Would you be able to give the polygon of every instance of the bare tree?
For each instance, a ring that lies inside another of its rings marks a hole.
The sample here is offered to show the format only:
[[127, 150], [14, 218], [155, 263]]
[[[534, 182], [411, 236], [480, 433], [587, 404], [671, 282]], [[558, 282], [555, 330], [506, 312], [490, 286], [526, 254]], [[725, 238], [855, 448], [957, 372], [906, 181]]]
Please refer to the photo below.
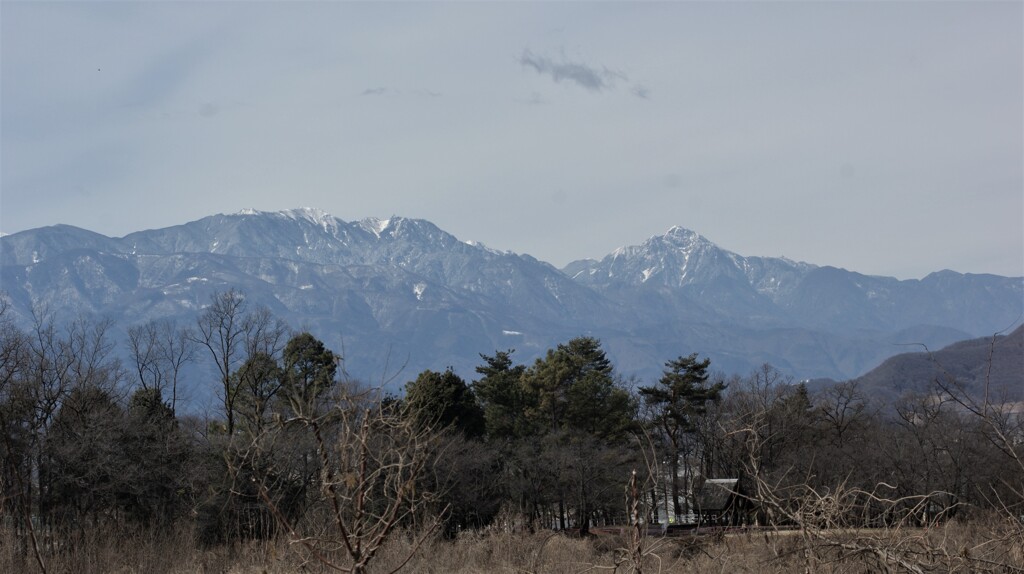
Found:
[[[896, 420], [883, 420], [867, 415], [854, 385], [839, 385], [818, 402], [812, 427], [823, 431], [824, 441], [799, 442], [801, 423], [793, 421], [805, 411], [791, 387], [769, 393], [760, 372], [742, 396], [733, 396], [730, 415], [723, 423], [723, 431], [745, 461], [743, 467], [753, 486], [747, 493], [772, 528], [793, 527], [796, 533], [764, 538], [780, 561], [799, 556], [806, 572], [831, 571], [847, 567], [875, 572], [1024, 572], [1019, 548], [1024, 547], [1024, 528], [1018, 517], [1024, 476], [1019, 439], [1010, 407], [971, 397], [947, 378], [936, 393], [906, 398], [896, 406]], [[998, 519], [979, 520], [957, 514], [968, 506], [960, 499], [972, 483], [969, 477], [996, 463], [988, 452], [974, 450], [978, 435], [964, 414], [971, 413], [991, 431], [990, 439], [1013, 464], [1003, 478], [1009, 496], [997, 494], [993, 484], [987, 484], [1002, 511]], [[854, 463], [873, 467], [863, 472], [842, 476], [829, 469], [837, 447], [847, 447], [856, 435], [875, 437], [875, 449], [887, 452], [876, 461], [860, 452], [853, 452]], [[801, 456], [789, 456], [794, 444], [803, 446]], [[873, 424], [876, 434], [867, 434]]]
[[6, 317], [6, 303], [0, 303], [0, 422], [3, 429], [3, 493], [7, 501], [6, 508], [16, 508], [22, 519], [17, 521], [16, 531], [25, 555], [30, 543], [38, 567], [44, 571], [43, 551], [52, 543], [58, 514], [65, 509], [55, 502], [60, 480], [66, 478], [52, 462], [54, 451], [50, 447], [55, 422], [62, 411], [71, 412], [78, 406], [67, 401], [76, 392], [83, 394], [97, 388], [112, 397], [119, 392], [124, 373], [119, 361], [113, 352], [114, 347], [110, 333], [112, 322], [81, 317], [59, 326], [46, 310], [34, 309], [32, 328], [23, 332], [15, 328]]
[[851, 434], [855, 433], [868, 423], [867, 400], [855, 381], [848, 381], [836, 385], [825, 391], [816, 403], [820, 415], [830, 443], [837, 448], [841, 448], [849, 442]]
[[[305, 549], [309, 558], [335, 571], [363, 574], [385, 543], [399, 527], [418, 517], [421, 511], [430, 507], [436, 495], [419, 487], [436, 455], [440, 437], [430, 429], [412, 424], [409, 417], [395, 407], [366, 394], [350, 395], [343, 393], [335, 407], [327, 413], [316, 417], [301, 415], [279, 421], [278, 427], [255, 439], [247, 452], [246, 460], [251, 468], [263, 468], [262, 474], [251, 476], [260, 497], [295, 544]], [[293, 431], [312, 436], [317, 458], [317, 495], [304, 519], [288, 515], [276, 493], [275, 477], [289, 475], [289, 470], [250, 462], [256, 460], [265, 461], [279, 440], [293, 440]], [[440, 525], [440, 517], [434, 517], [420, 533], [409, 554], [392, 572], [402, 569], [420, 545]]]
[[621, 565], [625, 565], [625, 571], [634, 574], [642, 574], [648, 564], [653, 562], [657, 565], [656, 572], [662, 572], [664, 567], [660, 554], [666, 545], [666, 537], [668, 520], [663, 524], [650, 524], [649, 518], [656, 515], [652, 508], [658, 504], [657, 498], [652, 496], [648, 505], [644, 492], [656, 492], [665, 476], [659, 464], [659, 450], [651, 436], [642, 430], [636, 435], [634, 448], [643, 457], [644, 471], [639, 473], [633, 468], [625, 488], [625, 504], [628, 520], [628, 529], [623, 535], [625, 546], [619, 552], [616, 569]]
[[237, 390], [233, 384], [231, 375], [243, 359], [241, 346], [244, 338], [244, 322], [245, 300], [241, 293], [232, 289], [226, 292], [217, 292], [212, 295], [210, 306], [206, 308], [197, 321], [198, 332], [196, 342], [209, 351], [220, 376], [222, 401], [228, 437], [234, 434], [234, 415]]
[[288, 339], [290, 331], [286, 322], [275, 316], [266, 306], [258, 305], [245, 315], [243, 323], [243, 336], [246, 358], [262, 353], [275, 359], [279, 359]]
[[[722, 458], [721, 468], [731, 475], [754, 479], [750, 486], [758, 488], [765, 484], [779, 485], [786, 481], [799, 480], [809, 458], [804, 451], [808, 441], [815, 437], [811, 425], [812, 408], [805, 387], [791, 384], [792, 380], [767, 363], [733, 387], [723, 406], [727, 414], [719, 420], [723, 451], [727, 451]], [[759, 524], [766, 520], [770, 523], [775, 523], [774, 508], [769, 505], [761, 507], [754, 520]]]
[[65, 339], [71, 360], [70, 365], [71, 382], [75, 386], [84, 386], [97, 387], [113, 393], [121, 392], [119, 386], [124, 382], [126, 375], [120, 359], [115, 352], [115, 343], [111, 333], [114, 327], [114, 319], [81, 317], [65, 326]]
[[17, 328], [8, 316], [9, 302], [6, 297], [0, 296], [0, 431], [3, 435], [3, 465], [0, 469], [0, 513], [11, 515], [19, 545], [19, 555], [26, 556], [30, 550], [41, 573], [47, 571], [32, 518], [32, 463], [30, 423], [31, 406], [27, 400], [25, 381], [29, 378], [30, 358], [30, 341], [28, 335]]
[[131, 327], [128, 331], [128, 347], [138, 384], [144, 389], [156, 389], [163, 396], [168, 390], [172, 415], [176, 410], [178, 399], [178, 388], [183, 368], [193, 357], [196, 344], [194, 335], [188, 327], [179, 327], [171, 320], [158, 320]]
[[250, 311], [243, 295], [232, 288], [225, 292], [214, 293], [211, 302], [197, 320], [198, 333], [195, 340], [202, 347], [209, 351], [220, 377], [221, 387], [221, 396], [226, 424], [226, 435], [234, 436], [236, 403], [241, 388], [237, 377], [233, 377], [234, 371], [249, 358], [259, 353], [275, 358], [280, 355], [288, 330], [283, 322], [276, 318], [263, 306]]
[[[996, 391], [992, 387], [992, 372], [999, 332], [992, 337], [981, 396], [971, 395], [956, 379], [943, 369], [943, 374], [936, 378], [936, 386], [968, 415], [979, 422], [982, 435], [1008, 465], [1007, 472], [988, 485], [988, 491], [983, 493], [1000, 512], [1004, 523], [990, 534], [993, 540], [1008, 543], [1017, 548], [1024, 548], [1024, 464], [1024, 414], [1019, 404], [996, 400]], [[988, 560], [986, 566], [1003, 566], [1008, 571], [1024, 572], [1021, 560], [1013, 567], [1005, 557], [1000, 560]]]

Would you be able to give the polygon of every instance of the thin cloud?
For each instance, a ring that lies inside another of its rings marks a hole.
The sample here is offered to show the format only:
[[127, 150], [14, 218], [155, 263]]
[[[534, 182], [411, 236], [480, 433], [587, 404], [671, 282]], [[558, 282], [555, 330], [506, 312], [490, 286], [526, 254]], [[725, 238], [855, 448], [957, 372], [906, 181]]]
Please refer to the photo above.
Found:
[[650, 99], [651, 92], [648, 88], [640, 84], [635, 84], [630, 90], [633, 95], [639, 98], [644, 99]]
[[423, 89], [407, 90], [384, 87], [379, 87], [375, 88], [369, 88], [360, 93], [361, 96], [382, 96], [390, 94], [396, 96], [408, 96], [434, 98], [442, 96], [442, 93], [433, 91], [428, 89]]
[[532, 106], [545, 105], [550, 103], [542, 97], [538, 92], [532, 92], [528, 98], [517, 98], [513, 100], [520, 104]]
[[214, 102], [206, 102], [200, 106], [199, 111], [199, 115], [206, 118], [212, 117], [220, 113], [221, 107], [218, 103]]
[[618, 80], [629, 80], [623, 73], [603, 68], [599, 69], [579, 62], [555, 61], [547, 56], [533, 54], [529, 49], [523, 51], [519, 61], [524, 68], [533, 68], [538, 74], [550, 76], [556, 83], [560, 83], [564, 80], [574, 83], [590, 91], [599, 92], [612, 89]]

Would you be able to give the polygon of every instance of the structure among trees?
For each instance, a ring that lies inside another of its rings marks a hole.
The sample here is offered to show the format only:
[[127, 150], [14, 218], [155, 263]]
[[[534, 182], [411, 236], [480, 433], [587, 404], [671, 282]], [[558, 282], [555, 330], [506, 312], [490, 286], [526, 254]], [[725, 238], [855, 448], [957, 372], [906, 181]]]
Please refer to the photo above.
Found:
[[742, 491], [740, 478], [727, 478], [725, 479], [705, 479], [697, 490], [694, 496], [698, 525], [729, 526], [739, 526], [747, 524], [754, 506], [747, 495]]

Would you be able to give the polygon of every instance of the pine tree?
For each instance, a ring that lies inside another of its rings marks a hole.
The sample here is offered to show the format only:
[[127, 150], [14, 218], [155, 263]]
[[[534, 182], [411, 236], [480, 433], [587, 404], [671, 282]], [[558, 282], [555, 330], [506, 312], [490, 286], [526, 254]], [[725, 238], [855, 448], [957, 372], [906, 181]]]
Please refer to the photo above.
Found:
[[[708, 385], [709, 376], [707, 372], [711, 360], [699, 361], [696, 353], [685, 357], [681, 356], [666, 363], [667, 368], [657, 385], [638, 389], [646, 404], [653, 410], [653, 422], [667, 446], [667, 456], [672, 476], [671, 484], [674, 513], [678, 516], [684, 512], [680, 501], [679, 467], [684, 451], [684, 438], [696, 430], [695, 419], [705, 413], [708, 401], [717, 401], [725, 387], [723, 382]], [[691, 477], [689, 465], [684, 463], [684, 480], [688, 482]]]
[[451, 427], [461, 432], [468, 438], [480, 437], [484, 431], [484, 413], [478, 404], [471, 388], [449, 368], [443, 374], [427, 370], [421, 373], [416, 380], [407, 384], [405, 398], [407, 407], [416, 425], [422, 428], [436, 427], [441, 429]]
[[495, 356], [479, 355], [486, 363], [477, 367], [476, 372], [483, 376], [471, 386], [481, 405], [484, 415], [486, 435], [489, 441], [509, 440], [526, 435], [528, 427], [523, 413], [531, 405], [530, 396], [524, 388], [522, 378], [526, 368], [522, 365], [514, 365], [511, 356], [514, 350], [496, 351]]
[[308, 333], [300, 333], [289, 340], [284, 349], [281, 393], [293, 412], [298, 415], [311, 416], [316, 413], [320, 399], [335, 385], [338, 362], [342, 359], [324, 346], [323, 342]]

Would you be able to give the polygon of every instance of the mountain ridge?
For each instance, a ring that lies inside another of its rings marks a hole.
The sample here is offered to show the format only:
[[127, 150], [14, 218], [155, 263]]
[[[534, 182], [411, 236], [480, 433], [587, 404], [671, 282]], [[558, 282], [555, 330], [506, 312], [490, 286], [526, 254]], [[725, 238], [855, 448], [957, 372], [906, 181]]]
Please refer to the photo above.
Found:
[[1024, 401], [1024, 326], [1019, 326], [1011, 332], [961, 340], [935, 350], [925, 347], [917, 351], [902, 353], [888, 358], [875, 368], [852, 380], [863, 394], [870, 397], [881, 407], [893, 406], [903, 394], [932, 395], [941, 390], [936, 387], [936, 382], [977, 401], [987, 397], [995, 403]]
[[620, 248], [598, 260], [577, 260], [561, 269], [532, 257], [461, 240], [428, 221], [395, 216], [346, 222], [321, 210], [302, 208], [276, 212], [245, 210], [232, 214], [218, 214], [170, 227], [134, 232], [117, 239], [63, 224], [0, 237], [1, 288], [13, 302], [14, 313], [23, 323], [34, 307], [46, 306], [69, 318], [84, 312], [110, 317], [121, 327], [164, 316], [191, 322], [214, 291], [237, 287], [297, 328], [308, 328], [334, 349], [346, 348], [352, 373], [363, 378], [397, 356], [412, 373], [451, 366], [470, 379], [480, 354], [516, 347], [518, 360], [527, 362], [558, 343], [583, 333], [601, 338], [622, 373], [648, 380], [658, 377], [664, 360], [694, 352], [711, 357], [716, 368], [740, 373], [767, 361], [799, 378], [852, 378], [892, 356], [891, 338], [912, 329], [931, 347], [995, 331], [1024, 314], [1024, 279], [939, 271], [917, 281], [880, 277], [781, 258], [746, 257], [722, 249], [698, 233], [677, 226], [638, 245]]

